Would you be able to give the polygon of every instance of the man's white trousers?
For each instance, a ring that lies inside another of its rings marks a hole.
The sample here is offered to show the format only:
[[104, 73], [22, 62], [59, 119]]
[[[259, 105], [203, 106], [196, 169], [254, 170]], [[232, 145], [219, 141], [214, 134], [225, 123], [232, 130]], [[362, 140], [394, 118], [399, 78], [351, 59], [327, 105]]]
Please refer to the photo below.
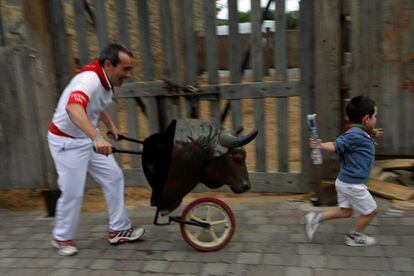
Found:
[[57, 203], [53, 236], [57, 240], [72, 240], [78, 224], [84, 191], [87, 171], [100, 184], [104, 193], [107, 205], [109, 216], [109, 230], [123, 230], [131, 228], [131, 224], [126, 212], [124, 202], [124, 179], [122, 171], [112, 155], [107, 156], [94, 153], [90, 138], [78, 139], [74, 139], [55, 135], [48, 132], [48, 138], [49, 148], [54, 161], [58, 176], [58, 185], [61, 192], [61, 195]]

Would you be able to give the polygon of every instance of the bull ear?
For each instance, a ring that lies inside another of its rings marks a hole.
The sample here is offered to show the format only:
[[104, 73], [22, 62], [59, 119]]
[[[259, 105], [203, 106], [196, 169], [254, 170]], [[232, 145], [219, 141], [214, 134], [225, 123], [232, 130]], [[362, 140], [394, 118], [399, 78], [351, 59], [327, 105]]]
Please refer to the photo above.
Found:
[[253, 140], [257, 136], [258, 132], [258, 130], [254, 130], [248, 134], [244, 136], [239, 136], [241, 137], [234, 136], [227, 132], [221, 132], [218, 140], [221, 145], [228, 148], [234, 148], [241, 147], [247, 144]]

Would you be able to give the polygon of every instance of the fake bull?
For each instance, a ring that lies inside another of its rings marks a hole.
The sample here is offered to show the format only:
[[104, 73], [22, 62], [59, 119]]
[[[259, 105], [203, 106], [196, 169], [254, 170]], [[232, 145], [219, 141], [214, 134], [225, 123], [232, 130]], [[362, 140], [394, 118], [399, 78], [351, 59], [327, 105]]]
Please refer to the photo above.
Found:
[[172, 122], [165, 132], [155, 134], [145, 139], [142, 160], [144, 173], [152, 189], [151, 205], [158, 207], [159, 211], [164, 215], [169, 213], [179, 206], [184, 196], [193, 190], [198, 183], [202, 183], [212, 189], [227, 185], [236, 193], [242, 193], [250, 189], [250, 184], [246, 164], [246, 152], [241, 147], [247, 144], [257, 136], [258, 131], [253, 131], [246, 136], [238, 137], [232, 135], [224, 129], [217, 129], [210, 124], [194, 119], [185, 119]]

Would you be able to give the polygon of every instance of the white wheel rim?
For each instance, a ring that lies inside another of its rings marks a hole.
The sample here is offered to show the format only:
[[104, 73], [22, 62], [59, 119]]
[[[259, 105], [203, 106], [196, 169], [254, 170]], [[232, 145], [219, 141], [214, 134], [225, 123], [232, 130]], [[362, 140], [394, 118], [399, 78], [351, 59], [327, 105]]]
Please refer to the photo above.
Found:
[[211, 248], [219, 245], [224, 242], [231, 232], [232, 226], [232, 221], [227, 211], [222, 207], [216, 203], [212, 202], [204, 202], [194, 206], [190, 211], [189, 211], [184, 219], [187, 220], [193, 220], [199, 222], [208, 223], [212, 226], [208, 228], [204, 228], [192, 225], [184, 225], [184, 230], [188, 238], [195, 244], [204, 248]]

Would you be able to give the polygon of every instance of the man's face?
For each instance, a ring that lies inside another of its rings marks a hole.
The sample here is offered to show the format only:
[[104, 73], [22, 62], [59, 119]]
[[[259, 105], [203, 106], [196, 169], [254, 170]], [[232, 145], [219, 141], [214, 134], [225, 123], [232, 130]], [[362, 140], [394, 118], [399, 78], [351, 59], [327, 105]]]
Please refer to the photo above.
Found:
[[127, 54], [123, 52], [119, 52], [119, 56], [120, 62], [115, 66], [113, 66], [109, 60], [106, 60], [103, 67], [112, 85], [118, 87], [122, 85], [124, 79], [128, 78], [132, 76], [132, 58]]

